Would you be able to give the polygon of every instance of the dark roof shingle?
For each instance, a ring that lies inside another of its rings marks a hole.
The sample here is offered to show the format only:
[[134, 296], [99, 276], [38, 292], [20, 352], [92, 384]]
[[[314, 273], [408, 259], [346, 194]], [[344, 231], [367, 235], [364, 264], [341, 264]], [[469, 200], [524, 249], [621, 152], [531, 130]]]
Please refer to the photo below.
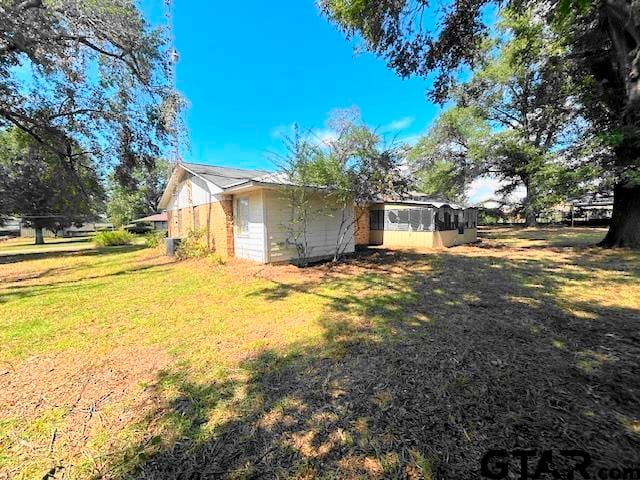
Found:
[[225, 167], [188, 163], [181, 163], [186, 169], [196, 174], [201, 176], [207, 180], [220, 187], [225, 188], [245, 180], [249, 180], [273, 173], [265, 170], [255, 170], [231, 168]]

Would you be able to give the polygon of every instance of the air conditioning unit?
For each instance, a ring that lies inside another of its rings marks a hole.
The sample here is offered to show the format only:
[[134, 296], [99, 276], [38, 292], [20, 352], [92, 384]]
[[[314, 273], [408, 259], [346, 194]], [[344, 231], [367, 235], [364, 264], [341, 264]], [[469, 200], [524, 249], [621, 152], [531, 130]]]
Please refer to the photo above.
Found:
[[176, 250], [180, 244], [181, 240], [180, 238], [165, 238], [166, 255], [169, 256], [175, 256], [176, 252]]

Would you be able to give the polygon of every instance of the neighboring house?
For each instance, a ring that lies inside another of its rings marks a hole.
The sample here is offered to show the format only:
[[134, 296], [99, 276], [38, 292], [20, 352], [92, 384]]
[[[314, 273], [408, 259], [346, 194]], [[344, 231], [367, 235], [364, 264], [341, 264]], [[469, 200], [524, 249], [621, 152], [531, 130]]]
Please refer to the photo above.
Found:
[[[57, 231], [53, 231], [48, 229], [44, 229], [43, 233], [45, 237], [78, 237], [94, 235], [96, 232], [104, 230], [114, 230], [114, 224], [106, 222], [102, 222], [85, 222], [79, 226], [73, 225], [69, 226]], [[20, 237], [35, 237], [35, 229], [28, 227], [21, 223], [20, 228]]]
[[0, 226], [0, 237], [11, 237], [20, 235], [20, 219], [11, 217], [6, 219]]
[[162, 212], [137, 219], [133, 220], [127, 227], [132, 226], [139, 226], [148, 225], [155, 231], [168, 232], [168, 216], [166, 212]]
[[524, 221], [524, 218], [518, 213], [515, 205], [503, 200], [491, 199], [487, 199], [475, 205], [480, 213], [480, 221], [484, 224], [518, 223]]
[[[265, 263], [295, 261], [298, 256], [292, 228], [292, 208], [286, 193], [290, 187], [282, 175], [260, 170], [249, 170], [185, 163], [181, 163], [174, 170], [158, 207], [167, 211], [169, 238], [184, 238], [190, 230], [203, 229], [210, 247], [223, 257], [236, 257]], [[378, 202], [363, 207], [349, 208], [343, 211], [331, 196], [320, 190], [312, 190], [308, 207], [310, 213], [306, 228], [307, 255], [311, 260], [332, 257], [341, 232], [341, 225], [351, 225], [345, 236], [344, 253], [352, 253], [357, 245], [411, 246], [416, 247], [447, 246], [475, 240], [476, 211], [447, 203], [430, 201], [424, 197]]]
[[611, 219], [613, 211], [613, 194], [605, 194], [597, 193], [583, 196], [579, 198], [571, 199], [556, 208], [557, 214], [565, 221], [572, 224], [605, 223]]

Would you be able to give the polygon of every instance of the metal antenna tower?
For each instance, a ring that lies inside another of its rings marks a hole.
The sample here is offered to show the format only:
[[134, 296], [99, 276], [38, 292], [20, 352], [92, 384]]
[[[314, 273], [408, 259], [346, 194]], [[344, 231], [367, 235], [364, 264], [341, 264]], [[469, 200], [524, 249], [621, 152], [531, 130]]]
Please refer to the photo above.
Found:
[[178, 101], [176, 83], [176, 66], [179, 59], [179, 54], [175, 47], [175, 40], [173, 16], [173, 0], [164, 0], [164, 14], [168, 30], [169, 49], [168, 54], [168, 70], [167, 74], [170, 85], [176, 95], [172, 100], [173, 104], [169, 107], [173, 109], [170, 115], [171, 149], [171, 157], [169, 161], [170, 165], [168, 175], [170, 175], [174, 168], [180, 161], [180, 154], [179, 145], [180, 139], [178, 111], [179, 106]]

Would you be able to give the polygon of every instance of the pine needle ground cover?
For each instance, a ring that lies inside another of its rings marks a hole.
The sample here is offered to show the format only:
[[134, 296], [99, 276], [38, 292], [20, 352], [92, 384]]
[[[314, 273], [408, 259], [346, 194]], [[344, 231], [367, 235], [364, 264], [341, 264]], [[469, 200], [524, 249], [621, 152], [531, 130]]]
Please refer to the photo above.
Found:
[[139, 244], [99, 248], [86, 241], [53, 241], [41, 248], [16, 239], [0, 244], [0, 478], [155, 478], [426, 478], [478, 478], [482, 454], [494, 448], [586, 449], [600, 466], [640, 465], [640, 254], [629, 251], [608, 251], [591, 247], [605, 232], [597, 229], [491, 229], [483, 230], [479, 244], [440, 250], [403, 252], [374, 249], [359, 253], [341, 266], [320, 265], [304, 269], [288, 266], [262, 266], [232, 260], [225, 265], [203, 260], [177, 262]]

